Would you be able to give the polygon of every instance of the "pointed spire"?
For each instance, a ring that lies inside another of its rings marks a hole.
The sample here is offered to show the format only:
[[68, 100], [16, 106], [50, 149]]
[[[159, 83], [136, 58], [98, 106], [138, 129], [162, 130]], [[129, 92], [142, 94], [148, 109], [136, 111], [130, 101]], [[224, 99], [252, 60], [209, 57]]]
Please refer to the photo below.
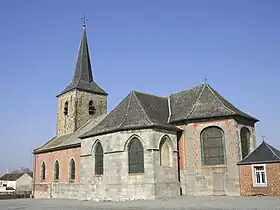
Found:
[[93, 81], [93, 77], [92, 72], [90, 58], [88, 46], [86, 31], [86, 27], [85, 22], [83, 26], [83, 31], [78, 54], [75, 72], [72, 82], [74, 83], [78, 83], [81, 79], [82, 80], [89, 83]]
[[104, 95], [108, 95], [106, 92], [93, 81], [93, 77], [90, 58], [87, 37], [85, 19], [84, 19], [82, 36], [78, 53], [75, 71], [71, 84], [68, 85], [57, 97], [65, 93], [74, 89], [77, 89], [82, 90], [88, 92]]

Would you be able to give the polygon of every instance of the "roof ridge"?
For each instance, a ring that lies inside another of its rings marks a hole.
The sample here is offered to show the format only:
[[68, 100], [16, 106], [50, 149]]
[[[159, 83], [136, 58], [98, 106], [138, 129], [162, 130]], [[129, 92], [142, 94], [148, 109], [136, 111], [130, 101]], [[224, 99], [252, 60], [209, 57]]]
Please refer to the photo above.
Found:
[[130, 95], [130, 96], [126, 110], [125, 117], [123, 121], [123, 122], [120, 123], [119, 126], [116, 127], [119, 128], [124, 124], [126, 120], [128, 115], [128, 111], [130, 108], [131, 101], [133, 92], [132, 90], [129, 95]]
[[135, 96], [138, 103], [142, 109], [142, 110], [145, 114], [145, 115], [148, 119], [149, 122], [153, 125], [154, 124], [149, 117], [144, 108], [142, 104], [137, 96], [136, 91], [133, 91], [133, 93]]
[[211, 92], [214, 96], [220, 103], [220, 104], [226, 108], [227, 109], [234, 114], [238, 114], [236, 113], [225, 105], [226, 104], [223, 104], [216, 94], [214, 92], [209, 84], [206, 84], [206, 85]]
[[[259, 148], [262, 144], [261, 142], [258, 146], [255, 147], [257, 148], [255, 148], [244, 157], [244, 158], [239, 161], [238, 162], [238, 163], [244, 160], [246, 160], [247, 156], [248, 157]], [[242, 158], [242, 156], [240, 157]]]
[[273, 154], [274, 155], [279, 159], [280, 159], [280, 157], [273, 151], [271, 147], [273, 146], [270, 145], [264, 141], [263, 140], [264, 143], [269, 149]]
[[198, 87], [203, 85], [205, 84], [199, 84], [201, 85], [197, 85], [186, 89], [173, 92], [169, 94], [169, 96], [173, 94], [176, 94], [181, 92], [188, 91], [190, 90]]
[[138, 93], [146, 95], [148, 95], [161, 98], [168, 98], [168, 96], [160, 96], [149, 93], [139, 91], [133, 90], [132, 92]]
[[205, 87], [205, 85], [203, 85], [203, 87], [200, 93], [199, 94], [199, 95], [191, 110], [186, 117], [187, 118], [190, 116], [195, 109], [199, 99], [200, 99], [201, 96], [203, 91], [204, 91]]

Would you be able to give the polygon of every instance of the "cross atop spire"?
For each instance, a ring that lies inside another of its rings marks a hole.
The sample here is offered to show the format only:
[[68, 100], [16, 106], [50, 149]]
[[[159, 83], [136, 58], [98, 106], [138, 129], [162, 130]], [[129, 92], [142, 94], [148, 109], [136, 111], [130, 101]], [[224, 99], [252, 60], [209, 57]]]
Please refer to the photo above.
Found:
[[58, 96], [71, 90], [76, 89], [99, 94], [103, 95], [107, 95], [108, 94], [93, 81], [93, 77], [91, 63], [90, 58], [89, 49], [85, 24], [87, 20], [87, 19], [84, 14], [83, 20], [84, 20], [83, 30], [78, 53], [75, 71], [74, 74], [71, 84], [68, 85]]
[[83, 27], [86, 27], [86, 23], [88, 20], [85, 13], [84, 13], [83, 17], [80, 18], [83, 20]]
[[203, 80], [204, 80], [204, 84], [207, 84], [207, 80], [208, 80], [206, 76], [205, 76]]

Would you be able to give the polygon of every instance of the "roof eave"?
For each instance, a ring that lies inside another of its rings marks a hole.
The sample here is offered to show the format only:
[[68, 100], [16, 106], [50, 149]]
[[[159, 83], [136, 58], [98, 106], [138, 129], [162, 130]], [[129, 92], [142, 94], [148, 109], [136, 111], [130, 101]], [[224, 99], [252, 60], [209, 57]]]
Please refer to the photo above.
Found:
[[99, 92], [95, 91], [93, 91], [77, 87], [73, 87], [73, 88], [68, 89], [70, 90], [63, 91], [55, 97], [58, 97], [64, 94], [73, 90], [78, 90], [90, 93], [93, 93], [99, 95], [108, 96], [108, 92], [107, 94], [104, 90], [104, 93]]
[[192, 122], [201, 120], [218, 119], [229, 118], [233, 117], [233, 118], [237, 116], [254, 122], [255, 123], [259, 121], [258, 119], [251, 117], [253, 118], [245, 117], [240, 115], [236, 115], [236, 114], [234, 115], [227, 115], [219, 116], [205, 117], [189, 118], [191, 119], [185, 118], [181, 118], [173, 120], [172, 120], [168, 123], [173, 123], [188, 122]]
[[239, 162], [235, 165], [248, 165], [257, 164], [261, 164], [276, 163], [280, 163], [280, 160], [270, 160], [268, 161], [258, 161], [244, 162]]
[[43, 149], [38, 151], [34, 150], [33, 150], [32, 154], [38, 154], [43, 153], [56, 151], [65, 149], [76, 148], [81, 146], [81, 143], [75, 143], [77, 144], [72, 144], [60, 146], [51, 148]]
[[183, 130], [179, 128], [174, 126], [175, 127], [171, 127], [160, 125], [147, 125], [143, 126], [137, 126], [122, 128], [111, 129], [111, 130], [100, 132], [95, 133], [86, 135], [82, 135], [78, 138], [83, 139], [84, 139], [96, 136], [112, 133], [121, 131], [134, 130], [142, 129], [153, 128], [160, 128], [168, 130], [173, 130], [177, 132], [180, 131], [182, 131]]

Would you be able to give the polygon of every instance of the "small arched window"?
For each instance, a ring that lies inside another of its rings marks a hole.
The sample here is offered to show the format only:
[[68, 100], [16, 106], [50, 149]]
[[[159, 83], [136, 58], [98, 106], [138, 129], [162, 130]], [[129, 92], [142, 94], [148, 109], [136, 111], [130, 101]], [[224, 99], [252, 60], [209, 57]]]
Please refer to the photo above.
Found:
[[68, 101], [66, 101], [64, 105], [64, 115], [68, 115]]
[[102, 146], [100, 142], [98, 142], [95, 149], [95, 174], [98, 175], [102, 175], [103, 173], [103, 150]]
[[43, 161], [41, 168], [41, 180], [44, 181], [46, 177], [46, 167], [44, 162]]
[[144, 156], [143, 147], [140, 141], [140, 140], [135, 137], [130, 141], [130, 142], [128, 146], [128, 159], [129, 173], [144, 173]]
[[59, 180], [59, 164], [58, 160], [55, 161], [54, 170], [54, 180]]
[[89, 102], [88, 112], [89, 110], [89, 115], [94, 115], [96, 110], [93, 104], [93, 102], [91, 99]]
[[70, 180], [75, 180], [75, 162], [73, 158], [72, 158], [70, 162], [70, 166], [69, 169], [70, 171], [69, 176]]
[[249, 153], [250, 143], [250, 134], [251, 136], [249, 129], [245, 127], [242, 127], [241, 132], [240, 130], [241, 144], [242, 159], [246, 157]]
[[162, 138], [160, 145], [160, 165], [163, 166], [171, 166], [171, 148], [169, 143], [169, 139], [167, 137], [163, 137], [165, 138]]
[[225, 164], [224, 139], [223, 131], [220, 128], [216, 127], [209, 127], [205, 129], [204, 129], [201, 134], [201, 141], [202, 161], [202, 165], [216, 165]]

